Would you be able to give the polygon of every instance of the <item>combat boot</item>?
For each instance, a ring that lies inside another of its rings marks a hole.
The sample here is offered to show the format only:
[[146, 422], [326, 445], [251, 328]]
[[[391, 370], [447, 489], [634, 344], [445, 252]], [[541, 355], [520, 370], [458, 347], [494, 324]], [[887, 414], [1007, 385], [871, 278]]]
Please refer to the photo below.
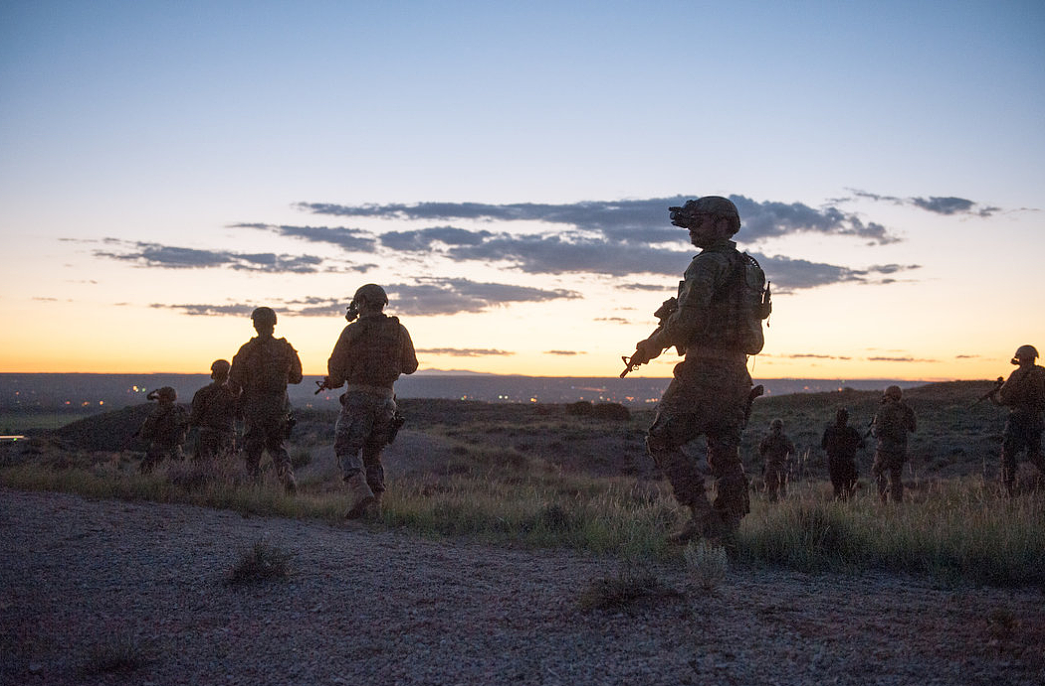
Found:
[[346, 519], [360, 519], [366, 512], [367, 508], [371, 507], [375, 502], [375, 495], [367, 483], [362, 473], [358, 473], [346, 480], [346, 482], [350, 488], [353, 499], [353, 505], [346, 514]]
[[669, 544], [682, 546], [697, 538], [705, 538], [713, 540], [721, 539], [724, 528], [719, 514], [709, 507], [691, 507], [691, 515], [687, 522], [683, 525], [682, 529], [669, 535], [667, 540]]

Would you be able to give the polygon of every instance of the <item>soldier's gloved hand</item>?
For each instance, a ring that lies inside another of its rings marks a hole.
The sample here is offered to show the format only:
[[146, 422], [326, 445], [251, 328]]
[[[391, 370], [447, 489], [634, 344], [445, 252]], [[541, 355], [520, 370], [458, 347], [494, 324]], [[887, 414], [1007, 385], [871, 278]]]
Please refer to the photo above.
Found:
[[648, 339], [637, 343], [635, 352], [631, 359], [632, 364], [644, 364], [659, 356], [661, 352], [660, 348], [650, 343]]

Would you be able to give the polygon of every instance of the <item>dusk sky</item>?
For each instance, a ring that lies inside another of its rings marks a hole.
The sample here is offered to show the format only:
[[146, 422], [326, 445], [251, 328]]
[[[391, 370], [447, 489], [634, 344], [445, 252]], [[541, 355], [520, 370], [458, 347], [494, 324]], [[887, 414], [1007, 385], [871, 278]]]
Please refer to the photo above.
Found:
[[[323, 2], [41, 2], [0, 2], [0, 225], [4, 241], [0, 273], [0, 372], [208, 372], [212, 359], [230, 357], [253, 334], [249, 314], [258, 305], [272, 306], [280, 316], [276, 332], [298, 348], [307, 374], [322, 374], [355, 288], [380, 283], [414, 338], [422, 368], [550, 376], [611, 376], [656, 323], [652, 313], [671, 294], [696, 251], [669, 221], [667, 207], [701, 195], [727, 195], [738, 205], [743, 225], [735, 240], [762, 263], [775, 293], [764, 352], [748, 364], [754, 378], [984, 379], [1009, 374], [1012, 351], [1028, 342], [1045, 351], [1042, 264], [1045, 236], [1045, 3], [1029, 2]], [[666, 377], [679, 358], [670, 352], [636, 373]]]

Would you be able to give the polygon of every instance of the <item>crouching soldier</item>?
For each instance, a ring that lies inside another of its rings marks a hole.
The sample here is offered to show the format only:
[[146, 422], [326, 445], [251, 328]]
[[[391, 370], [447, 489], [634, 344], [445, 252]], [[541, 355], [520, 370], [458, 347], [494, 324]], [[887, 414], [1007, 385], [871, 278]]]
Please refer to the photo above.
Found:
[[194, 458], [196, 462], [209, 461], [231, 454], [235, 451], [235, 423], [238, 413], [238, 399], [227, 384], [231, 365], [227, 360], [220, 359], [213, 362], [211, 366], [212, 383], [198, 390], [193, 398], [191, 406], [190, 425], [198, 427], [199, 436]]
[[153, 409], [139, 430], [138, 435], [148, 443], [146, 455], [139, 467], [141, 474], [149, 474], [158, 463], [167, 458], [174, 460], [183, 460], [182, 447], [185, 441], [189, 424], [187, 411], [176, 403], [177, 395], [174, 388], [166, 386], [151, 392], [147, 395], [147, 400], [157, 400], [157, 404]]
[[389, 317], [383, 311], [388, 299], [384, 289], [375, 284], [367, 284], [357, 289], [346, 315], [349, 325], [344, 328], [328, 361], [328, 375], [320, 384], [320, 388], [336, 389], [347, 383], [346, 391], [341, 397], [342, 408], [335, 429], [335, 450], [344, 482], [351, 488], [352, 504], [345, 517], [352, 519], [362, 517], [369, 508], [379, 505], [385, 486], [380, 450], [393, 438], [393, 423], [397, 409], [392, 386], [401, 374], [412, 374], [418, 366], [413, 343], [409, 333], [396, 317]]

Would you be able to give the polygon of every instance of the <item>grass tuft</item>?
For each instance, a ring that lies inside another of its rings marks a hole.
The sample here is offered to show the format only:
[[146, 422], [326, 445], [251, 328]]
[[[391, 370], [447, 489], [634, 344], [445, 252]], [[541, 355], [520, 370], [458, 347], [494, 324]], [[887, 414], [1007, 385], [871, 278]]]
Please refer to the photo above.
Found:
[[725, 548], [702, 540], [689, 543], [682, 552], [689, 574], [701, 589], [705, 591], [713, 591], [726, 578], [729, 568], [728, 556]]
[[679, 592], [662, 584], [656, 576], [647, 570], [624, 565], [615, 576], [598, 578], [593, 580], [578, 598], [578, 607], [585, 611], [599, 610], [606, 611], [617, 611], [631, 609], [646, 601], [655, 601], [659, 599], [682, 597]]
[[254, 584], [271, 580], [284, 579], [289, 576], [289, 562], [292, 555], [288, 552], [260, 541], [255, 543], [251, 550], [244, 553], [232, 570], [226, 581], [227, 585], [234, 586], [242, 586]]

